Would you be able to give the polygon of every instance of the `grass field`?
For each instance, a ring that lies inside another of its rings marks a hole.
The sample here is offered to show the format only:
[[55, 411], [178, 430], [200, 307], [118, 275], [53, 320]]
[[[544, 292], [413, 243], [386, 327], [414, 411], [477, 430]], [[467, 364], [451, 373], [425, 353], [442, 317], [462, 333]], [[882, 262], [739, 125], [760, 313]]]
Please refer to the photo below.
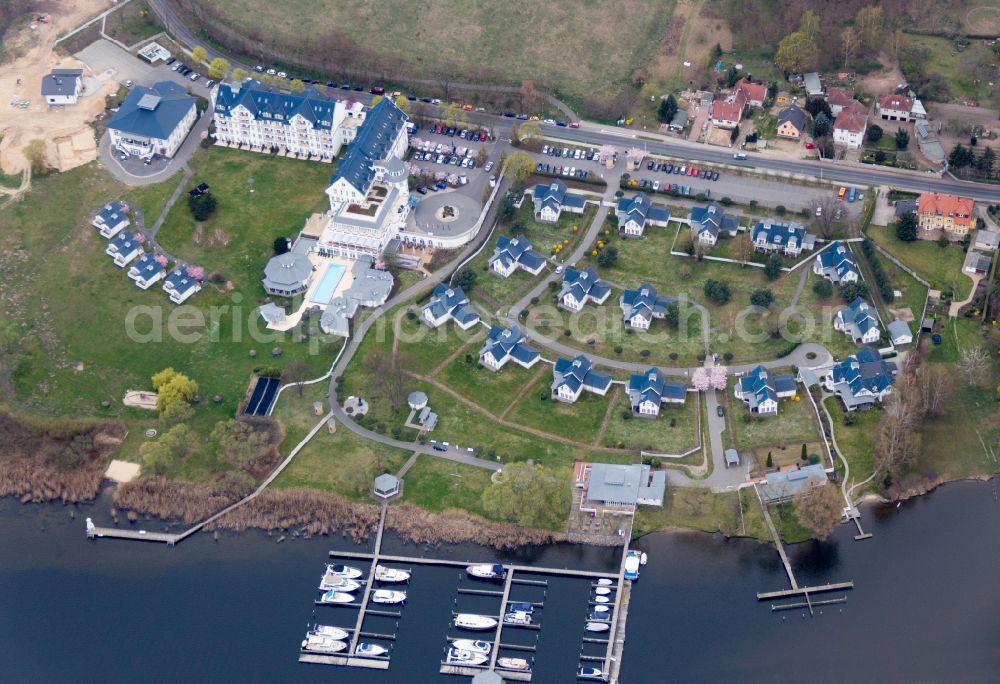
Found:
[[213, 4], [214, 11], [228, 26], [245, 35], [257, 37], [266, 26], [268, 42], [292, 55], [315, 56], [320, 46], [343, 45], [336, 58], [344, 70], [374, 68], [373, 57], [361, 57], [356, 44], [362, 44], [366, 55], [382, 56], [384, 63], [406, 65], [389, 69], [425, 79], [444, 73], [441, 80], [472, 81], [485, 78], [519, 85], [526, 80], [560, 93], [572, 102], [582, 101], [593, 93], [601, 94], [611, 85], [624, 85], [637, 68], [645, 68], [655, 53], [675, 3], [669, 0], [650, 5], [636, 0], [625, 0], [612, 5], [576, 0], [556, 4], [534, 3], [507, 4], [502, 7], [480, 0], [463, 3], [435, 3], [428, 5], [406, 2], [370, 3], [359, 0], [313, 2], [294, 0], [277, 5], [256, 0], [222, 0]]
[[403, 500], [432, 511], [438, 512], [453, 508], [461, 509], [477, 515], [489, 517], [483, 509], [481, 499], [483, 490], [490, 485], [490, 478], [492, 471], [436, 458], [422, 454], [406, 475]]
[[943, 248], [938, 246], [936, 242], [919, 240], [912, 242], [904, 242], [897, 240], [892, 228], [871, 226], [867, 233], [870, 238], [930, 283], [932, 287], [945, 293], [954, 292], [954, 299], [961, 301], [968, 296], [973, 281], [961, 272], [965, 255], [958, 245], [950, 245]]
[[[573, 440], [590, 443], [595, 439], [609, 403], [612, 389], [605, 398], [583, 390], [576, 403], [568, 404], [552, 399], [550, 390], [553, 374], [546, 364], [545, 371], [522, 398], [516, 401], [507, 416], [509, 420], [528, 426], [548, 431]], [[513, 401], [513, 397], [508, 397], [508, 402]]]
[[876, 255], [891, 283], [893, 289], [902, 293], [902, 297], [895, 299], [889, 307], [891, 314], [896, 315], [897, 311], [908, 308], [912, 312], [913, 320], [907, 323], [915, 336], [919, 329], [921, 317], [927, 292], [927, 288], [903, 270], [881, 255]]
[[800, 454], [802, 443], [812, 443], [820, 441], [820, 435], [811, 404], [800, 388], [799, 400], [787, 399], [780, 400], [777, 416], [754, 418], [747, 423], [743, 417], [749, 414], [743, 404], [733, 396], [732, 391], [727, 392], [728, 409], [729, 413], [728, 426], [738, 449], [748, 449], [754, 447], [774, 447], [776, 464], [779, 458], [780, 447], [787, 447], [793, 449], [796, 459]]
[[947, 85], [953, 98], [966, 98], [977, 101], [983, 101], [982, 106], [988, 106], [990, 90], [985, 79], [981, 78], [984, 72], [978, 72], [970, 66], [983, 61], [989, 65], [997, 60], [988, 46], [977, 40], [972, 40], [967, 48], [961, 51], [956, 50], [953, 41], [942, 37], [922, 36], [907, 34], [905, 40], [906, 47], [912, 46], [927, 52], [926, 71], [939, 74]]
[[[850, 426], [844, 425], [843, 418], [845, 412], [840, 401], [834, 397], [828, 397], [823, 401], [831, 416], [838, 447], [850, 466], [850, 477], [853, 483], [858, 483], [868, 478], [874, 472], [874, 449], [878, 425], [884, 413], [880, 410], [859, 411], [854, 414], [855, 423]], [[856, 495], [867, 491], [874, 491], [878, 485], [874, 481], [861, 490], [857, 490]]]
[[655, 451], [667, 453], [682, 453], [695, 447], [698, 443], [696, 415], [699, 395], [689, 394], [687, 402], [682, 406], [663, 404], [659, 416], [654, 419], [647, 419], [632, 417], [625, 419], [624, 414], [632, 415], [627, 393], [623, 392], [612, 414], [603, 441], [606, 446], [612, 446]]

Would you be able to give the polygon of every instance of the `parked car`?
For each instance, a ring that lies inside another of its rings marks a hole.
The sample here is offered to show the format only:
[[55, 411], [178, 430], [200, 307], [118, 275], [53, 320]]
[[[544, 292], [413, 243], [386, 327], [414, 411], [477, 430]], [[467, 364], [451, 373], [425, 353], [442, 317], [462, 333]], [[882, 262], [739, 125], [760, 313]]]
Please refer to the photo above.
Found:
[[273, 68], [268, 68], [266, 72], [268, 75], [272, 75], [272, 76], [277, 74], [277, 70]]
[[658, 191], [660, 187], [660, 182], [659, 180], [655, 180], [654, 182], [653, 180], [653, 186], [652, 186], [654, 191]]
[[449, 448], [445, 446], [444, 445], [439, 443], [436, 443], [432, 445], [432, 449], [439, 452], [446, 452]]
[[577, 122], [573, 122], [569, 124], [569, 128], [573, 128], [575, 129], [580, 127], [580, 124]]
[[173, 64], [176, 60], [176, 58], [174, 57], [170, 57], [165, 60], [165, 64], [169, 66], [169, 65]]
[[717, 415], [720, 417], [724, 417], [724, 410], [723, 406], [719, 405], [717, 407]]
[[339, 88], [339, 84], [336, 82], [330, 81], [332, 82], [327, 82], [326, 85], [329, 88], [334, 89]]
[[565, 127], [568, 125], [566, 121], [560, 120], [556, 120], [556, 125], [561, 127]]
[[425, 187], [421, 186], [416, 188], [416, 191], [422, 195], [426, 195], [428, 191]]
[[261, 65], [257, 65], [254, 67], [254, 71], [259, 73], [263, 73], [265, 68]]
[[491, 171], [494, 166], [494, 162], [490, 161], [487, 161], [483, 168], [485, 172], [487, 172]]
[[805, 149], [815, 149], [815, 145], [812, 143], [805, 143]]
[[280, 71], [276, 73], [279, 78], [286, 78], [288, 77], [287, 73], [283, 71]]

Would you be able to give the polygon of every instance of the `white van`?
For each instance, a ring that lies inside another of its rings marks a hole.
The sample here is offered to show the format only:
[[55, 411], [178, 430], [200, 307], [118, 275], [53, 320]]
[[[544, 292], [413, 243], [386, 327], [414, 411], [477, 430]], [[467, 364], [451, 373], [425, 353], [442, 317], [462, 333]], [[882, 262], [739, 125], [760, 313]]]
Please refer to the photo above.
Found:
[[737, 153], [735, 154], [734, 155], [734, 159], [739, 160], [746, 160], [748, 156], [744, 153]]

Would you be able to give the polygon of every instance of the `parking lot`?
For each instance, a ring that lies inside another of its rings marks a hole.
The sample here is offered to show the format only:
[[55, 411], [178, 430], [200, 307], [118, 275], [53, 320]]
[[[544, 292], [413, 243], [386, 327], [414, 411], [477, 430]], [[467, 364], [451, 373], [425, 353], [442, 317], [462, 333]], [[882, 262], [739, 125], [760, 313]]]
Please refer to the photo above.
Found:
[[110, 42], [102, 39], [94, 42], [75, 55], [91, 67], [95, 73], [107, 73], [123, 86], [128, 80], [145, 87], [162, 80], [172, 81], [190, 90], [192, 94], [208, 98], [210, 93], [210, 88], [206, 87], [204, 78], [193, 81], [178, 73], [165, 64], [150, 65]]

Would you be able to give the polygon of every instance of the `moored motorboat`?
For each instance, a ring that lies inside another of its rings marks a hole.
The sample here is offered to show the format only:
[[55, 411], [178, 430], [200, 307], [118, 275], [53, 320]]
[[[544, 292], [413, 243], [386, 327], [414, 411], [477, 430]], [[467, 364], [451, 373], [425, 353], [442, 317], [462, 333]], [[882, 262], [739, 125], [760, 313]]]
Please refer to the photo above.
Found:
[[512, 611], [504, 614], [504, 623], [514, 625], [530, 625], [532, 622], [532, 614], [522, 611]]
[[593, 621], [589, 621], [586, 625], [585, 629], [589, 632], [604, 632], [609, 631], [610, 627], [609, 623], [605, 622]]
[[647, 563], [648, 558], [646, 553], [642, 551], [640, 558], [640, 564], [644, 567]]
[[608, 613], [610, 609], [605, 605], [597, 605], [593, 607], [593, 613]]
[[606, 596], [611, 594], [612, 591], [613, 590], [607, 587], [597, 587], [594, 591], [596, 595], [601, 596]]
[[591, 667], [581, 667], [578, 672], [578, 678], [587, 679], [604, 679], [605, 675], [603, 671], [597, 668]]
[[530, 669], [530, 665], [529, 661], [523, 658], [511, 657], [501, 657], [497, 659], [496, 664], [498, 668], [516, 671], [527, 671]]
[[606, 578], [602, 578], [596, 581], [597, 586], [611, 586], [614, 584], [613, 580]]
[[356, 579], [361, 577], [363, 573], [360, 569], [352, 566], [336, 564], [327, 564], [327, 572], [343, 576], [349, 579]]
[[631, 550], [627, 553], [624, 565], [624, 577], [628, 580], [637, 580], [639, 576], [640, 558], [639, 554], [636, 552]]
[[345, 604], [352, 603], [356, 600], [353, 594], [332, 589], [323, 593], [320, 598], [320, 603], [327, 604]]
[[475, 564], [467, 567], [467, 572], [470, 576], [481, 579], [497, 580], [504, 578], [505, 570], [501, 564]]
[[317, 624], [308, 633], [336, 640], [345, 640], [349, 638], [349, 632], [341, 628], [337, 627]]
[[371, 602], [379, 604], [396, 604], [403, 603], [406, 599], [406, 593], [402, 591], [380, 589], [373, 592], [370, 597]]
[[335, 590], [345, 592], [352, 592], [357, 590], [361, 586], [359, 582], [339, 575], [329, 575], [324, 577], [319, 586], [320, 591]]
[[481, 665], [487, 662], [489, 658], [487, 655], [454, 648], [449, 648], [446, 658], [446, 662], [451, 664], [474, 665]]
[[355, 655], [362, 656], [373, 657], [385, 655], [389, 650], [384, 647], [377, 644], [365, 642], [360, 642], [355, 649]]
[[468, 651], [474, 653], [488, 654], [492, 649], [492, 643], [480, 640], [464, 639], [456, 639], [451, 644], [452, 648], [464, 651]]
[[314, 634], [308, 634], [306, 639], [302, 640], [301, 650], [303, 651], [328, 654], [337, 653], [346, 649], [347, 645], [345, 642]]
[[462, 613], [455, 615], [454, 624], [457, 628], [474, 631], [487, 630], [495, 628], [499, 622], [494, 618], [476, 614], [471, 614]]
[[381, 582], [396, 583], [407, 582], [410, 578], [411, 574], [409, 571], [378, 565], [375, 571], [375, 579]]
[[518, 611], [528, 613], [530, 614], [534, 612], [534, 607], [531, 603], [523, 602], [512, 602], [508, 604], [508, 612], [516, 612]]
[[598, 596], [594, 598], [594, 601], [599, 604], [606, 604], [610, 602], [610, 598], [606, 596]]

